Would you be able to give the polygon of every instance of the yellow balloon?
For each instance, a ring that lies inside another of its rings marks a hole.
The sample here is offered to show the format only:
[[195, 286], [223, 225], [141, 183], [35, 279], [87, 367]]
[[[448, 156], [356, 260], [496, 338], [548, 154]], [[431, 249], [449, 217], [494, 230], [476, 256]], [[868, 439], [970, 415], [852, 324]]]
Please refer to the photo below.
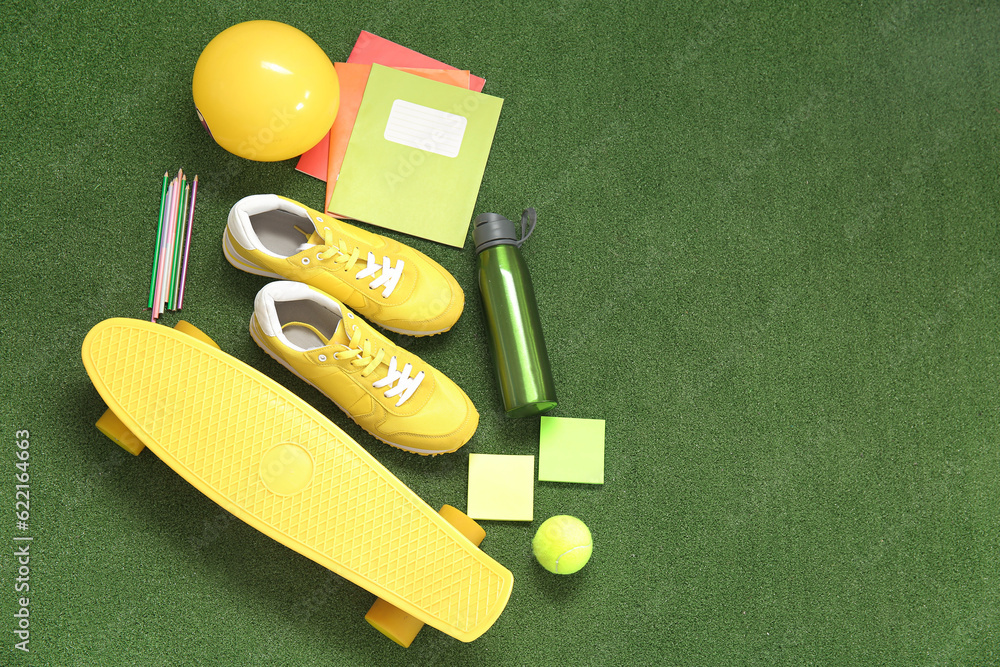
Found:
[[305, 33], [285, 23], [261, 20], [241, 23], [224, 30], [209, 42], [196, 63], [192, 84], [194, 101], [199, 118], [217, 143], [231, 153], [255, 161], [279, 161], [299, 156], [317, 144], [331, 128], [339, 106], [339, 83], [334, 66], [323, 50]]

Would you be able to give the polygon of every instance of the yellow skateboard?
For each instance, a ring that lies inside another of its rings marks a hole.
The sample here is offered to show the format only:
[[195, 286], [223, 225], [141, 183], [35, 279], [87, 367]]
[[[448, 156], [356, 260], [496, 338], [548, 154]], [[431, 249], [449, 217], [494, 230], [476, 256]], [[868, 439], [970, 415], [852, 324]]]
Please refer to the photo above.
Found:
[[375, 628], [406, 647], [425, 623], [463, 641], [473, 641], [493, 625], [509, 599], [514, 578], [509, 571], [476, 547], [486, 533], [471, 519], [449, 505], [436, 513], [356, 442], [315, 409], [271, 379], [222, 351], [203, 333], [184, 321], [175, 329], [139, 320], [112, 318], [95, 325], [82, 344], [84, 368], [110, 409], [97, 423], [102, 431], [134, 455], [146, 447], [195, 487], [232, 514], [281, 543], [375, 594], [378, 598], [366, 617]]

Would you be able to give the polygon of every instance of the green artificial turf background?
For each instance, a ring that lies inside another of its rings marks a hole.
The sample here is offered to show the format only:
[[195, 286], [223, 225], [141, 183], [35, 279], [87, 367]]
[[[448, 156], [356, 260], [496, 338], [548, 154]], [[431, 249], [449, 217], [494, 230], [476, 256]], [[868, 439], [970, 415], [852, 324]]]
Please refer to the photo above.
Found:
[[[3, 339], [0, 474], [0, 665], [1000, 665], [1000, 481], [998, 147], [1000, 116], [1000, 7], [994, 2], [883, 1], [860, 3], [715, 2], [333, 2], [4, 3], [1, 26], [0, 329]], [[326, 413], [431, 505], [465, 505], [468, 453], [537, 454], [538, 419], [505, 419], [490, 366], [474, 273], [474, 253], [399, 236], [448, 267], [467, 292], [467, 310], [452, 332], [403, 344], [459, 382], [483, 415], [476, 437], [458, 454], [424, 459], [382, 446], [257, 349], [246, 331], [254, 294], [265, 281], [229, 267], [219, 245], [229, 207], [244, 195], [273, 191], [319, 208], [324, 184], [294, 171], [294, 162], [253, 163], [228, 154], [211, 142], [195, 118], [189, 85], [195, 61], [209, 39], [235, 22], [266, 17], [307, 31], [334, 60], [344, 60], [363, 29], [486, 77], [485, 92], [506, 99], [476, 209], [515, 216], [535, 205], [540, 223], [523, 252], [531, 268], [561, 403], [552, 415], [607, 420], [605, 485], [536, 483], [534, 523], [488, 522], [484, 550], [514, 572], [515, 586], [507, 609], [489, 633], [469, 645], [427, 628], [408, 651], [391, 644], [362, 621], [373, 596], [235, 520], [147, 452], [134, 459], [92, 428], [104, 407], [80, 363], [80, 343], [92, 324], [111, 316], [144, 317], [162, 173], [180, 168], [201, 177], [187, 295], [181, 315], [203, 329], [229, 352], [274, 377]], [[542, 519], [572, 513], [591, 525], [597, 548], [587, 569], [567, 578], [547, 574], [531, 559], [530, 538]], [[30, 534], [30, 654], [15, 651], [15, 535]], [[30, 430], [30, 530], [15, 530], [15, 432]]]

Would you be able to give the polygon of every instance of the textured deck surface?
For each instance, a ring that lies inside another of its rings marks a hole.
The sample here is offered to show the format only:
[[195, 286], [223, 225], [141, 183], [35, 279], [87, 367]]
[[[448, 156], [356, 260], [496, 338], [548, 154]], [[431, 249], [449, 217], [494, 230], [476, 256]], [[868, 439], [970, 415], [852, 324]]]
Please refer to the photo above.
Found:
[[477, 637], [495, 621], [510, 595], [512, 574], [479, 550], [463, 544], [449, 525], [338, 427], [272, 380], [234, 358], [164, 326], [129, 319], [111, 319], [94, 326], [83, 346], [83, 358], [91, 378], [106, 402], [144, 443], [182, 476], [230, 512], [283, 543], [446, 632], [466, 641]]

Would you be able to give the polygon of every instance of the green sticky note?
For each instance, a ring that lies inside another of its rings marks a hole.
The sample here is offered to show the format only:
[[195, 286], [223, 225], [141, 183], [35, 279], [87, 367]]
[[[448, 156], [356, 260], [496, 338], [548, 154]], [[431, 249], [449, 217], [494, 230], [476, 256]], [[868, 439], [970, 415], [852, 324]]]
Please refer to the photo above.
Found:
[[604, 482], [605, 421], [601, 419], [592, 419], [549, 417], [542, 416], [540, 424], [539, 460], [539, 480], [544, 481], [599, 484]]
[[473, 519], [492, 520], [533, 521], [534, 455], [507, 455], [469, 454], [468, 502], [466, 514]]
[[418, 237], [458, 247], [465, 244], [503, 101], [498, 98], [376, 64], [372, 66], [328, 209], [332, 213]]

